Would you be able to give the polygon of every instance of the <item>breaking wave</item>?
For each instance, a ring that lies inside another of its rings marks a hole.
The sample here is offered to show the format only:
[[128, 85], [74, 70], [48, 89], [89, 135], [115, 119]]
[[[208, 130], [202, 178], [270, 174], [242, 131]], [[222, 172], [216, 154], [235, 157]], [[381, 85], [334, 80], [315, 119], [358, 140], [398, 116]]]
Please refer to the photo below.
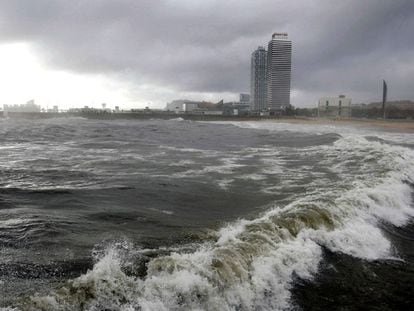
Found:
[[[113, 244], [97, 257], [93, 269], [68, 283], [48, 296], [35, 296], [22, 303], [21, 309], [63, 310], [284, 310], [292, 307], [291, 290], [296, 278], [311, 279], [318, 271], [319, 265], [323, 259], [323, 248], [369, 260], [398, 258], [398, 254], [380, 229], [379, 223], [386, 222], [402, 227], [414, 214], [412, 206], [412, 186], [414, 182], [414, 151], [400, 146], [392, 146], [379, 141], [372, 141], [360, 136], [350, 136], [341, 138], [331, 145], [302, 151], [324, 153], [324, 163], [331, 171], [340, 173], [341, 179], [325, 187], [310, 187], [308, 192], [302, 194], [285, 206], [272, 206], [265, 213], [254, 219], [242, 219], [222, 227], [207, 240], [197, 246], [171, 250], [167, 254], [143, 260], [146, 251], [127, 243]], [[356, 160], [361, 167], [359, 176], [347, 172]], [[143, 276], [133, 270], [144, 265], [145, 269]]]

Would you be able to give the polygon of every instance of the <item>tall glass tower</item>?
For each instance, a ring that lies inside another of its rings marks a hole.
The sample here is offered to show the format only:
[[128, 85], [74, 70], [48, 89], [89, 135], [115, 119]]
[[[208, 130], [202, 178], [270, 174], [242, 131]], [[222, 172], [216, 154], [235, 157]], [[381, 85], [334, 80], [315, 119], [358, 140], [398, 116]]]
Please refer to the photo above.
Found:
[[250, 95], [250, 109], [259, 111], [267, 108], [266, 100], [267, 96], [267, 53], [264, 47], [259, 46], [258, 49], [253, 52], [251, 56]]
[[291, 64], [292, 44], [286, 33], [274, 33], [271, 40], [268, 45], [267, 64], [267, 103], [269, 110], [277, 112], [290, 105], [290, 95], [291, 73]]

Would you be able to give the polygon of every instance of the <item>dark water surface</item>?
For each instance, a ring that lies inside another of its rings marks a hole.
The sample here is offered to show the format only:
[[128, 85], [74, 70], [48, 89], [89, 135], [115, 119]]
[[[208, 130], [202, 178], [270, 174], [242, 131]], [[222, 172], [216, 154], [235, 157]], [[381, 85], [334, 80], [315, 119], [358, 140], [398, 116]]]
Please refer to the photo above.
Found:
[[42, 120], [0, 120], [0, 306], [9, 310], [133, 310], [358, 310], [384, 310], [407, 309], [414, 304], [414, 231], [413, 226], [414, 140], [410, 134], [396, 134], [343, 127], [307, 126], [266, 122], [206, 123], [176, 120], [164, 121], [94, 121], [74, 118]]

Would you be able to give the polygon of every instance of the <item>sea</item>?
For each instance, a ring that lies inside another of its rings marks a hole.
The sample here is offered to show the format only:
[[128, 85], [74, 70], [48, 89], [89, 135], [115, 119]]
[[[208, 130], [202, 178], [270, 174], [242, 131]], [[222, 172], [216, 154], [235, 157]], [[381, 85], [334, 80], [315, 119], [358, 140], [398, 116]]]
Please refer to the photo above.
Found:
[[379, 128], [365, 126], [304, 124], [267, 121], [213, 122], [186, 121], [180, 118], [169, 120], [90, 120], [82, 118], [58, 118], [40, 120], [0, 119], [0, 310], [54, 310], [157, 310], [412, 310], [414, 303], [414, 134], [386, 131]]

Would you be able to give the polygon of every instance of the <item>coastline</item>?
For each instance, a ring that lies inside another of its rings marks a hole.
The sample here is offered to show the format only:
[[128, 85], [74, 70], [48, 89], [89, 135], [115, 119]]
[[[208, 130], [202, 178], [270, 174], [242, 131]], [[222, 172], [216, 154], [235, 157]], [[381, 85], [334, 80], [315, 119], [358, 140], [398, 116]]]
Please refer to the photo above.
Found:
[[414, 133], [414, 120], [400, 120], [390, 119], [386, 120], [378, 119], [335, 119], [313, 118], [299, 118], [291, 118], [269, 119], [259, 120], [259, 122], [264, 121], [269, 121], [283, 123], [318, 125], [348, 126], [366, 127], [375, 128], [388, 131], [410, 133]]
[[[304, 117], [272, 116], [263, 117], [257, 116], [234, 116], [216, 115], [161, 113], [156, 113], [152, 112], [142, 113], [129, 112], [123, 113], [105, 113], [101, 112], [85, 113], [70, 113], [65, 112], [61, 113], [9, 113], [7, 118], [38, 119], [58, 118], [79, 117], [88, 119], [109, 120], [148, 120], [153, 119], [168, 120], [180, 118], [180, 119], [194, 121], [232, 121], [239, 122], [243, 121], [266, 122], [289, 123], [297, 124], [318, 125], [345, 126], [368, 127], [389, 131], [397, 132], [414, 133], [414, 120], [406, 119], [379, 119], [339, 118], [335, 119], [331, 118]], [[1, 112], [0, 117], [6, 118]]]

